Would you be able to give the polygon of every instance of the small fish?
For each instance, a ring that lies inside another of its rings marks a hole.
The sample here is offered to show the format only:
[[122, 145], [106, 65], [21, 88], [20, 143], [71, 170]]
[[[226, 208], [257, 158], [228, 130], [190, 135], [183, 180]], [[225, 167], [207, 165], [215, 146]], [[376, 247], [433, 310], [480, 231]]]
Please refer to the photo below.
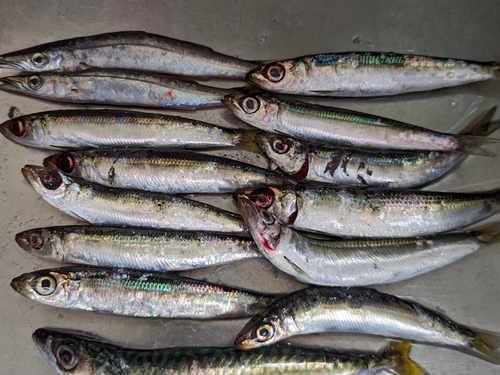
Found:
[[295, 59], [269, 63], [249, 72], [247, 76], [248, 81], [266, 90], [282, 93], [305, 95], [351, 97], [364, 97], [394, 95], [412, 92], [426, 91], [462, 85], [473, 82], [495, 79], [500, 75], [499, 62], [476, 62], [453, 59], [390, 53], [367, 52], [365, 53], [340, 53], [323, 54], [300, 57]]
[[183, 375], [187, 374], [210, 375], [222, 374], [229, 375], [242, 375], [246, 374], [261, 375], [291, 374], [302, 375], [357, 375], [380, 374], [383, 370], [395, 375], [424, 375], [427, 373], [408, 357], [410, 346], [410, 342], [392, 342], [380, 353], [361, 353], [335, 352], [327, 350], [276, 345], [249, 351], [240, 351], [233, 348], [212, 348], [194, 347], [141, 350], [119, 347], [95, 335], [85, 332], [55, 329], [37, 329], [33, 335], [33, 339], [46, 361], [57, 374], [92, 375]]
[[132, 189], [173, 194], [200, 193], [226, 193], [255, 187], [292, 185], [296, 182], [290, 177], [248, 164], [241, 162], [216, 156], [184, 151], [163, 151], [115, 149], [111, 150], [92, 150], [76, 152], [69, 152], [53, 155], [44, 160], [45, 167], [60, 171], [70, 176], [106, 186], [120, 188]]
[[202, 107], [209, 107], [220, 106], [224, 95], [230, 94], [233, 90], [202, 85], [190, 80], [172, 76], [129, 70], [116, 70], [98, 69], [78, 72], [62, 73], [43, 73], [36, 75], [22, 75], [0, 78], [0, 90], [60, 102], [118, 105], [119, 106], [135, 106], [144, 107], [194, 109]]
[[37, 193], [50, 204], [68, 215], [89, 223], [116, 226], [128, 226], [185, 231], [201, 231], [227, 233], [244, 235], [249, 234], [240, 216], [217, 208], [210, 205], [171, 195], [120, 189], [114, 189], [72, 178], [53, 170], [42, 167], [27, 165], [22, 170], [23, 175]]
[[232, 147], [239, 145], [243, 140], [243, 136], [250, 131], [227, 129], [200, 121], [174, 116], [150, 113], [126, 111], [96, 110], [56, 110], [17, 117], [0, 124], [0, 132], [8, 139], [25, 146], [51, 150], [128, 147], [133, 148], [193, 148]]
[[[493, 152], [482, 148], [482, 146], [498, 142], [498, 140], [481, 136], [463, 135], [454, 135], [432, 131], [428, 129], [373, 115], [356, 112], [344, 109], [314, 105], [297, 101], [283, 100], [265, 95], [249, 95], [241, 93], [234, 93], [224, 97], [221, 103], [240, 119], [262, 130], [269, 132], [328, 147], [332, 146], [373, 150], [378, 152], [390, 150], [411, 151], [456, 151], [467, 154], [487, 156], [496, 156]], [[492, 116], [495, 112], [495, 106], [485, 116]]]
[[27, 230], [17, 234], [15, 238], [17, 243], [25, 250], [43, 259], [65, 263], [72, 263], [95, 266], [115, 267], [137, 269], [151, 271], [181, 271], [226, 264], [241, 260], [262, 257], [254, 241], [244, 238], [207, 233], [179, 232], [131, 228], [116, 228], [96, 226], [63, 226]]
[[25, 297], [50, 306], [127, 316], [142, 317], [202, 319], [221, 318], [235, 318], [253, 315], [263, 310], [275, 298], [268, 295], [260, 295], [251, 292], [213, 284], [166, 273], [112, 268], [74, 267], [43, 270], [24, 274], [12, 280], [11, 287]]
[[207, 47], [158, 35], [137, 31], [111, 33], [68, 39], [40, 45], [0, 56], [0, 68], [15, 69], [30, 72], [47, 72], [51, 71], [66, 72], [85, 70], [93, 68], [118, 69], [130, 69], [189, 76], [212, 77], [243, 79], [248, 72], [257, 67], [256, 63], [251, 62], [218, 53]]
[[312, 287], [278, 298], [261, 313], [252, 318], [238, 335], [234, 345], [238, 349], [250, 349], [273, 344], [279, 341], [293, 336], [325, 332], [364, 334], [399, 338], [426, 343], [446, 346], [496, 364], [500, 364], [500, 334], [470, 328], [457, 323], [442, 315], [414, 302], [407, 301], [388, 294], [381, 293], [373, 289], [354, 287], [350, 288], [332, 287], [328, 288]]
[[284, 224], [298, 230], [321, 233], [335, 236], [388, 238], [393, 237], [402, 238], [423, 236], [452, 230], [472, 224], [500, 212], [500, 193], [446, 193], [423, 191], [376, 189], [360, 190], [353, 188], [317, 187], [304, 187], [292, 189], [269, 187], [238, 194], [247, 197], [260, 207], [265, 209]]
[[424, 238], [397, 239], [337, 240], [318, 240], [309, 238], [284, 225], [272, 215], [245, 197], [240, 197], [237, 203], [243, 217], [262, 254], [277, 268], [304, 283], [327, 286], [360, 286], [398, 282], [442, 267], [493, 243], [500, 242], [500, 223], [495, 223], [479, 231], [435, 236]]

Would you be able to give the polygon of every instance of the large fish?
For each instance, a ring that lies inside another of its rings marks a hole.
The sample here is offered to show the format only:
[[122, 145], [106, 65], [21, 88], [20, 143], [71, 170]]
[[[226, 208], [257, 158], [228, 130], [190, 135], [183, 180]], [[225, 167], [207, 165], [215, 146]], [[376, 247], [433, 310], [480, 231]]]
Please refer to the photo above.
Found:
[[16, 235], [16, 242], [25, 250], [43, 259], [65, 263], [73, 263], [96, 266], [103, 266], [138, 269], [152, 271], [179, 271], [226, 264], [241, 260], [262, 257], [254, 241], [244, 238], [197, 232], [179, 232], [134, 228], [116, 228], [96, 226], [63, 226], [27, 230]]
[[308, 95], [351, 97], [364, 97], [403, 94], [409, 92], [426, 91], [492, 79], [497, 79], [500, 74], [499, 64], [495, 62], [488, 62], [484, 63], [445, 58], [387, 53], [369, 52], [365, 53], [338, 53], [313, 55], [268, 64], [255, 69], [246, 76], [248, 81], [266, 90], [282, 93]]
[[25, 297], [50, 306], [128, 316], [141, 317], [176, 318], [208, 319], [215, 318], [235, 318], [253, 315], [263, 310], [275, 297], [213, 284], [166, 273], [113, 268], [75, 267], [43, 270], [24, 274], [12, 280], [11, 287]]
[[500, 365], [500, 334], [470, 328], [457, 323], [444, 316], [421, 305], [367, 288], [328, 288], [312, 287], [279, 298], [262, 312], [251, 319], [238, 335], [234, 345], [239, 349], [249, 349], [272, 344], [292, 336], [325, 332], [335, 332], [365, 334], [401, 338], [421, 342], [446, 346]]
[[128, 226], [191, 231], [202, 231], [241, 234], [247, 234], [247, 230], [240, 216], [209, 205], [176, 196], [163, 194], [110, 188], [69, 177], [60, 172], [42, 167], [27, 165], [22, 170], [23, 175], [37, 193], [49, 203], [63, 212], [78, 219], [94, 224], [99, 224], [115, 226]]
[[50, 71], [65, 72], [84, 70], [94, 68], [117, 69], [131, 69], [190, 76], [234, 78], [243, 79], [248, 72], [257, 67], [256, 63], [246, 61], [218, 53], [207, 47], [158, 35], [137, 31], [111, 33], [68, 39], [40, 45], [22, 50], [0, 55], [0, 67], [32, 72], [46, 72]]
[[104, 69], [65, 73], [43, 73], [35, 75], [22, 75], [0, 78], [0, 90], [16, 93], [59, 102], [84, 103], [104, 105], [132, 106], [164, 108], [192, 108], [220, 106], [222, 98], [233, 91], [204, 85], [178, 77], [130, 70]]
[[[497, 139], [486, 138], [481, 136], [457, 135], [442, 133], [390, 119], [368, 114], [337, 108], [320, 106], [296, 101], [278, 99], [265, 95], [249, 95], [242, 93], [234, 93], [225, 97], [222, 102], [233, 114], [249, 124], [265, 131], [291, 137], [300, 140], [329, 147], [333, 146], [374, 150], [379, 152], [389, 150], [414, 151], [457, 151], [469, 154], [488, 156], [496, 156], [493, 152], [483, 149], [482, 146], [493, 143], [498, 143]], [[494, 107], [485, 116], [493, 115], [496, 108]]]
[[133, 189], [173, 194], [200, 193], [224, 193], [257, 187], [290, 185], [295, 184], [294, 180], [288, 176], [276, 173], [245, 163], [216, 156], [186, 151], [160, 151], [116, 149], [112, 150], [92, 150], [76, 152], [70, 152], [53, 155], [44, 160], [44, 166], [60, 171], [70, 176], [83, 179], [87, 181], [111, 187]]
[[175, 116], [150, 113], [126, 111], [96, 110], [57, 110], [21, 116], [7, 121], [0, 125], [0, 132], [7, 138], [22, 145], [39, 148], [60, 150], [68, 149], [109, 148], [129, 147], [134, 148], [192, 148], [229, 147], [238, 145], [244, 141], [244, 137], [250, 136], [249, 131], [227, 129], [200, 121]]
[[395, 375], [423, 375], [427, 373], [408, 357], [410, 346], [409, 342], [392, 342], [380, 353], [364, 353], [334, 352], [326, 350], [275, 345], [271, 347], [258, 349], [251, 351], [240, 351], [233, 348], [205, 348], [199, 347], [140, 350], [123, 348], [108, 342], [92, 334], [67, 330], [39, 329], [33, 333], [33, 338], [41, 353], [52, 369], [59, 375], [71, 374], [76, 375], [250, 375], [275, 375], [279, 374], [312, 375], [362, 375], [377, 374], [387, 371]]
[[258, 207], [247, 198], [242, 197], [238, 199], [238, 206], [245, 221], [262, 254], [276, 267], [304, 283], [327, 286], [360, 286], [398, 282], [442, 267], [482, 248], [493, 242], [500, 242], [500, 224], [496, 223], [475, 232], [450, 234], [423, 238], [396, 239], [324, 240], [311, 239], [284, 225], [263, 209]]
[[474, 223], [500, 212], [500, 193], [446, 193], [423, 191], [376, 189], [359, 190], [354, 188], [306, 187], [291, 189], [270, 187], [242, 193], [260, 207], [266, 209], [284, 224], [289, 225], [295, 229], [338, 236], [361, 237], [415, 237], [448, 231]]

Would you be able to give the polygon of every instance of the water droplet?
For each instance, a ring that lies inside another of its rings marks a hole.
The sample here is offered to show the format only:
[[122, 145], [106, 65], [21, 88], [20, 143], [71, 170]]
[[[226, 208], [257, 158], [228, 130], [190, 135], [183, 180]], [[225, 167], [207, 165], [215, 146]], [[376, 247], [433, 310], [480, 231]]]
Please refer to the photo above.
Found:
[[451, 103], [451, 107], [455, 107], [457, 104], [457, 102], [456, 101], [452, 101]]

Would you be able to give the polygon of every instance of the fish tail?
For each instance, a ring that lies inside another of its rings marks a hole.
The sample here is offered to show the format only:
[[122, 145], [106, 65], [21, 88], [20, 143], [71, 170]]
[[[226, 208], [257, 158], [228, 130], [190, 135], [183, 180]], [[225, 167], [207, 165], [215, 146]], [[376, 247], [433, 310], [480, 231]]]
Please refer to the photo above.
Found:
[[[494, 222], [486, 225], [477, 229], [478, 235], [479, 240], [485, 243], [500, 243], [500, 222]], [[497, 196], [497, 200], [500, 201], [500, 192]]]
[[500, 334], [486, 331], [478, 330], [472, 330], [473, 334], [473, 338], [470, 349], [466, 349], [465, 351], [470, 354], [474, 356], [495, 364], [500, 364]]
[[496, 154], [481, 147], [490, 144], [498, 143], [500, 140], [491, 138], [485, 138], [500, 128], [500, 121], [492, 121], [498, 106], [494, 106], [483, 114], [475, 118], [460, 134], [456, 136], [459, 143], [458, 149], [456, 150], [467, 154], [485, 156], [496, 156]]
[[481, 147], [490, 144], [498, 143], [500, 140], [497, 139], [487, 138], [480, 136], [458, 135], [455, 137], [458, 139], [459, 145], [456, 150], [463, 153], [471, 155], [475, 155], [493, 157], [497, 155], [495, 153], [485, 149]]
[[467, 127], [460, 132], [460, 135], [479, 136], [484, 137], [488, 136], [500, 128], [500, 120], [493, 121], [497, 108], [497, 106], [493, 106], [487, 111], [474, 118], [467, 126]]
[[389, 358], [391, 363], [390, 367], [391, 373], [399, 375], [428, 375], [428, 373], [416, 363], [408, 357], [411, 348], [410, 341], [393, 341], [395, 342], [390, 342], [384, 350], [383, 355], [384, 357]]

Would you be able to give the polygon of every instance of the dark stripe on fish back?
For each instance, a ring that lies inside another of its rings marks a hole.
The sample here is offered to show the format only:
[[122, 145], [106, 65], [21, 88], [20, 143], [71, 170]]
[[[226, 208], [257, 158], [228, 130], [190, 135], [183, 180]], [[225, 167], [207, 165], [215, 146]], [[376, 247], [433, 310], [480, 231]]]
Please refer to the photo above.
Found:
[[391, 64], [404, 65], [406, 62], [406, 57], [413, 57], [411, 56], [389, 53], [363, 53], [361, 54], [353, 53], [347, 54], [323, 54], [315, 56], [313, 63], [320, 66], [326, 65], [343, 64], [355, 62], [365, 65], [374, 65]]

